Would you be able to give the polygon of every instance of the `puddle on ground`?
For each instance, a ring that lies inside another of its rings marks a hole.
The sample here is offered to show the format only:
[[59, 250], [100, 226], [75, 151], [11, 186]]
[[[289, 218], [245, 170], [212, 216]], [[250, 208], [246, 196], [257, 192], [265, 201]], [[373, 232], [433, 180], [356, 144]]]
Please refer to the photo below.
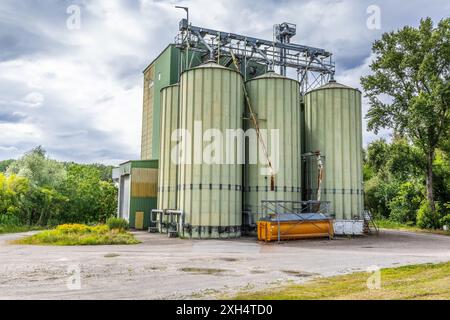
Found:
[[228, 270], [212, 268], [196, 268], [190, 267], [188, 268], [184, 268], [180, 269], [181, 271], [189, 273], [197, 274], [201, 274], [214, 275], [221, 274], [225, 272], [230, 271]]
[[316, 273], [312, 273], [300, 271], [292, 270], [282, 270], [280, 271], [288, 275], [292, 276], [299, 277], [303, 278], [310, 277], [317, 275]]
[[235, 262], [240, 260], [237, 258], [229, 257], [225, 257], [223, 258], [222, 258], [217, 259], [223, 261], [228, 262]]
[[267, 272], [264, 270], [258, 269], [254, 269], [256, 270], [251, 270], [251, 274], [263, 274]]
[[155, 271], [166, 271], [167, 269], [167, 267], [163, 266], [144, 266], [145, 271], [146, 270]]

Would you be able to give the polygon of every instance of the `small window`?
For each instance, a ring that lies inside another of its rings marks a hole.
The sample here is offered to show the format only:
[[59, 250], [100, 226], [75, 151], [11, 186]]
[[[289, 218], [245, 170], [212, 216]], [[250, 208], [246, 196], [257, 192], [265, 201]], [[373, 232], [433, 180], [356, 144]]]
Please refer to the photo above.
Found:
[[162, 80], [161, 79], [161, 73], [158, 73], [158, 81]]
[[154, 82], [155, 81], [151, 80], [149, 82], [149, 88], [152, 88], [154, 84]]

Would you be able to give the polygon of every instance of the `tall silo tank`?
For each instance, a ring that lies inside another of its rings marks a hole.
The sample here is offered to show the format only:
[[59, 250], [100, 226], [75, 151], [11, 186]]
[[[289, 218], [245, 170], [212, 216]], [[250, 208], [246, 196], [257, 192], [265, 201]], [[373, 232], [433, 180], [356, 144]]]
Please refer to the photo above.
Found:
[[[264, 200], [301, 201], [301, 142], [302, 138], [301, 121], [301, 111], [300, 107], [301, 99], [299, 83], [295, 80], [284, 77], [274, 72], [270, 72], [246, 82], [247, 89], [251, 106], [258, 120], [258, 125], [261, 131], [266, 130], [268, 136], [263, 138], [267, 151], [273, 163], [273, 167], [276, 171], [274, 175], [275, 183], [273, 189], [271, 183], [271, 175], [261, 175], [261, 168], [270, 168], [261, 141], [257, 140], [258, 164], [249, 163], [252, 144], [246, 143], [248, 156], [245, 168], [244, 181], [244, 211], [251, 212], [250, 223], [254, 223], [265, 213], [260, 202]], [[271, 132], [274, 128], [279, 130], [279, 156], [274, 158], [271, 157], [275, 149], [272, 143]], [[254, 128], [254, 124], [249, 115], [246, 116], [245, 126], [246, 130]], [[246, 112], [250, 111], [246, 107]]]
[[[322, 186], [322, 200], [331, 202], [331, 212], [335, 214], [336, 220], [346, 220], [361, 219], [363, 210], [362, 146], [362, 122], [361, 91], [341, 84], [331, 80], [328, 84], [308, 92], [305, 97], [305, 122], [307, 135], [305, 148], [306, 152], [320, 151], [325, 158], [324, 164], [325, 168]], [[317, 192], [317, 163], [308, 160], [308, 188], [308, 198], [315, 200]]]
[[174, 210], [177, 209], [176, 189], [177, 185], [177, 168], [176, 163], [171, 157], [172, 150], [176, 148], [177, 142], [172, 140], [172, 133], [177, 129], [179, 112], [179, 103], [178, 99], [179, 93], [179, 87], [177, 83], [176, 85], [167, 86], [161, 90], [161, 111], [160, 156], [160, 161], [158, 183], [158, 208], [163, 210], [170, 209]]
[[183, 237], [202, 238], [224, 238], [237, 237], [241, 236], [242, 212], [242, 170], [243, 164], [236, 161], [231, 164], [205, 162], [201, 154], [195, 150], [195, 146], [201, 145], [204, 153], [210, 142], [204, 142], [201, 137], [196, 136], [194, 128], [195, 122], [202, 122], [202, 133], [209, 129], [217, 129], [225, 136], [226, 130], [233, 130], [242, 129], [242, 117], [244, 105], [243, 86], [243, 80], [241, 74], [212, 62], [209, 62], [201, 66], [188, 70], [181, 75], [180, 86], [180, 102], [181, 114], [180, 129], [186, 130], [192, 134], [192, 146], [184, 145], [186, 160], [190, 158], [191, 162], [185, 161], [179, 165], [178, 194], [178, 209], [182, 210], [185, 214], [186, 225], [183, 231]]

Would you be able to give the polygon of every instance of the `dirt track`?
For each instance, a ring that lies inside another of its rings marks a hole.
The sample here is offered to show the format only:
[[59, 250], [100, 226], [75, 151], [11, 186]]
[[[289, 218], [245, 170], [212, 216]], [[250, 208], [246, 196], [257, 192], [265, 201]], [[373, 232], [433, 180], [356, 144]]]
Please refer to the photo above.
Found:
[[[258, 243], [254, 239], [197, 241], [174, 239], [142, 232], [135, 235], [144, 243], [132, 246], [58, 247], [24, 246], [12, 245], [7, 242], [25, 235], [21, 234], [0, 236], [0, 299], [163, 299], [190, 298], [212, 298], [220, 293], [237, 291], [243, 288], [261, 288], [272, 285], [278, 281], [290, 281], [300, 282], [318, 276], [327, 276], [358, 271], [365, 271], [372, 266], [384, 267], [431, 262], [450, 261], [450, 237], [434, 235], [383, 231], [381, 235], [350, 239], [340, 238], [333, 240], [307, 240], [281, 243]], [[80, 271], [81, 290], [77, 288], [78, 282], [71, 282], [70, 270]]]

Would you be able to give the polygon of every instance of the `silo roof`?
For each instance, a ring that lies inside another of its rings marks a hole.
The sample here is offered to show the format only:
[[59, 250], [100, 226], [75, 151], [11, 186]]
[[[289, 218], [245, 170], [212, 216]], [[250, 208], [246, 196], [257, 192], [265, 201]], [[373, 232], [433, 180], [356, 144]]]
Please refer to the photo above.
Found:
[[344, 85], [344, 84], [339, 83], [334, 80], [330, 80], [328, 83], [317, 88], [310, 90], [308, 93], [318, 90], [327, 89], [350, 89], [359, 91], [359, 89]]
[[278, 79], [289, 80], [294, 81], [298, 83], [298, 81], [294, 79], [289, 78], [279, 74], [273, 71], [269, 71], [261, 75], [251, 79], [246, 82], [249, 82], [254, 80], [267, 79]]
[[242, 76], [242, 74], [234, 69], [228, 68], [219, 64], [215, 62], [210, 60], [205, 63], [190, 69], [185, 70], [181, 73], [183, 74], [188, 71], [192, 70], [205, 69], [222, 69], [237, 73]]
[[269, 71], [265, 73], [252, 79], [252, 80], [255, 79], [272, 78], [280, 78], [284, 79], [287, 78], [273, 71]]
[[193, 69], [208, 68], [218, 68], [232, 70], [230, 69], [225, 67], [213, 61], [209, 61], [203, 64], [193, 68]]

